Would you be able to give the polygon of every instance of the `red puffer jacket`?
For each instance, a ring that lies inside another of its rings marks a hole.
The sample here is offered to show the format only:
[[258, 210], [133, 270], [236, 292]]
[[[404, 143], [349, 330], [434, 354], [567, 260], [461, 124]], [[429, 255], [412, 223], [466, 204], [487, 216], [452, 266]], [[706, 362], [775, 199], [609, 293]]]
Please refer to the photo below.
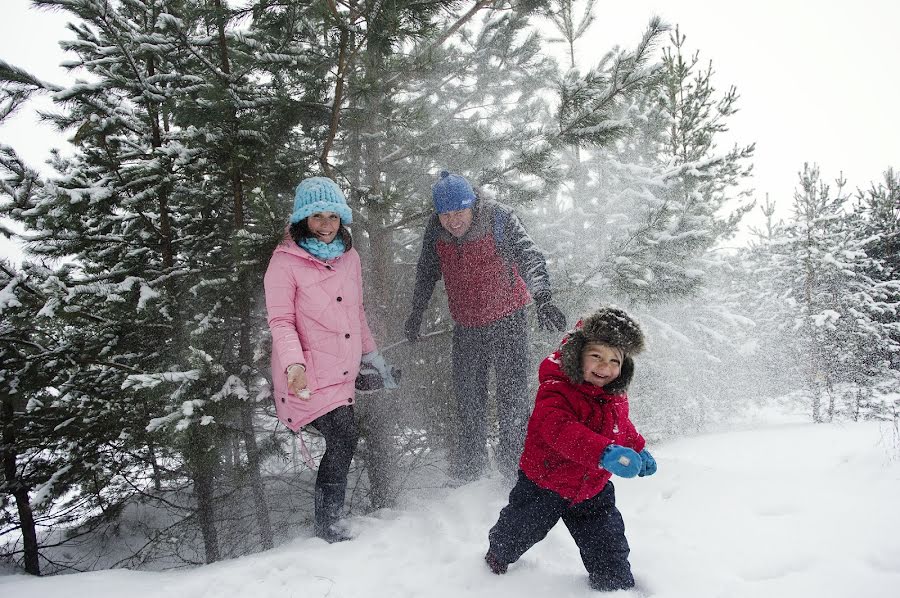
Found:
[[575, 385], [565, 375], [560, 367], [558, 351], [542, 361], [539, 370], [539, 387], [533, 412], [529, 421], [520, 467], [527, 477], [541, 487], [555, 492], [577, 504], [600, 493], [612, 474], [599, 466], [600, 456], [609, 444], [616, 444], [629, 447], [638, 452], [644, 449], [645, 441], [628, 417], [628, 400], [625, 394], [609, 394], [599, 387], [586, 383]]

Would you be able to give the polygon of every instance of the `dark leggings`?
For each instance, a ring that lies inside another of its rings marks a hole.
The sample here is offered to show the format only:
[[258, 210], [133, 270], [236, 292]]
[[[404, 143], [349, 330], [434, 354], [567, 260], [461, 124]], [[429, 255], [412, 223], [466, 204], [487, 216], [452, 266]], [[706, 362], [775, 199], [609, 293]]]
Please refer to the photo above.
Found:
[[358, 441], [359, 433], [352, 406], [347, 405], [337, 408], [314, 420], [310, 425], [317, 429], [324, 437], [326, 444], [326, 450], [320, 462], [316, 481], [316, 485], [329, 484], [345, 484], [347, 479], [350, 466]]

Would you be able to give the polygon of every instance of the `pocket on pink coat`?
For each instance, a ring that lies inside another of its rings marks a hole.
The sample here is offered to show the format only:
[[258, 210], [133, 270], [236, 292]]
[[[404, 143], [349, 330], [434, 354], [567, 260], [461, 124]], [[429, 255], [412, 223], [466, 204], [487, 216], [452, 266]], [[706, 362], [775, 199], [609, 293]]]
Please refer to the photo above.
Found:
[[276, 396], [275, 400], [276, 412], [277, 417], [283, 424], [294, 432], [298, 431], [301, 427], [313, 419], [313, 411], [320, 407], [312, 401], [305, 401], [298, 398], [291, 393], [285, 393], [280, 396]]

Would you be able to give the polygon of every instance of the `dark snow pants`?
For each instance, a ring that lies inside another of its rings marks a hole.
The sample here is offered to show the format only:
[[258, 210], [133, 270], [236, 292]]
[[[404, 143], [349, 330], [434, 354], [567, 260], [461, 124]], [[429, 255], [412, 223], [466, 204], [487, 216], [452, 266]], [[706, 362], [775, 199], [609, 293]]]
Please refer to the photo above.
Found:
[[531, 405], [528, 394], [527, 324], [525, 310], [520, 310], [486, 326], [470, 328], [456, 325], [453, 332], [452, 359], [452, 375], [458, 415], [457, 426], [457, 449], [455, 475], [466, 480], [477, 478], [484, 468], [486, 460], [488, 386], [490, 368], [494, 367], [496, 383], [497, 416], [499, 421], [498, 467], [503, 474], [511, 478], [515, 474], [524, 443], [524, 438]]
[[582, 561], [589, 574], [591, 588], [602, 590], [626, 589], [635, 586], [628, 558], [630, 550], [625, 534], [623, 518], [615, 505], [614, 487], [610, 481], [596, 497], [573, 505], [557, 493], [538, 486], [519, 471], [518, 481], [510, 493], [509, 504], [502, 509], [498, 521], [489, 533], [489, 551], [502, 563], [515, 563], [527, 550], [543, 539], [561, 517], [580, 550]]
[[341, 484], [345, 486], [349, 470], [359, 437], [359, 432], [352, 406], [348, 405], [336, 408], [309, 423], [323, 435], [326, 445], [326, 450], [320, 462], [316, 482], [317, 487], [324, 484]]

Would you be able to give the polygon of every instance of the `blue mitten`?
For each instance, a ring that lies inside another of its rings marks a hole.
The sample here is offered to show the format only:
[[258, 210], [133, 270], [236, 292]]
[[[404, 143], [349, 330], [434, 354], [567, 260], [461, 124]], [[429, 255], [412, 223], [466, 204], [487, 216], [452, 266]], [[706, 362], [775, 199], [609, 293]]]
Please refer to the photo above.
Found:
[[387, 365], [380, 352], [376, 350], [362, 355], [361, 363], [365, 366], [368, 366], [375, 369], [381, 377], [383, 381], [385, 389], [395, 389], [399, 386], [395, 376], [395, 370]]
[[648, 450], [644, 449], [639, 453], [642, 463], [641, 469], [639, 473], [639, 477], [650, 476], [656, 473], [657, 469], [657, 465], [656, 461]]
[[635, 477], [642, 470], [642, 461], [640, 455], [632, 449], [620, 445], [610, 444], [601, 455], [600, 466], [610, 472], [620, 477], [629, 478]]

